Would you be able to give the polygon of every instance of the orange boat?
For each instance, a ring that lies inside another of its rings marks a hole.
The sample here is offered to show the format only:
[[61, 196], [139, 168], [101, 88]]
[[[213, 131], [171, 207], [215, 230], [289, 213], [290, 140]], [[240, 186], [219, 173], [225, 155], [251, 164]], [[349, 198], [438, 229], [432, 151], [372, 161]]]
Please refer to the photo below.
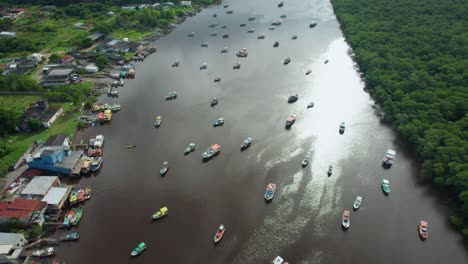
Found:
[[425, 221], [420, 221], [420, 223], [418, 227], [419, 231], [419, 233], [421, 237], [423, 240], [427, 239], [428, 235], [428, 223]]
[[220, 226], [214, 238], [214, 243], [216, 244], [221, 240], [223, 236], [225, 231], [225, 227], [224, 225], [220, 225]]

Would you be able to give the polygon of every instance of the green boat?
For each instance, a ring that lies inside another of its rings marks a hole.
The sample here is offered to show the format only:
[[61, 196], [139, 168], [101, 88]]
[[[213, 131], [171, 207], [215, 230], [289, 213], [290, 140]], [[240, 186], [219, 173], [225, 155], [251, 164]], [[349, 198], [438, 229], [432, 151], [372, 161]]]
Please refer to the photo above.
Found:
[[143, 242], [141, 242], [133, 251], [132, 249], [131, 256], [137, 256], [143, 252], [146, 248], [146, 244]]
[[190, 143], [188, 147], [184, 150], [184, 154], [186, 155], [193, 151], [194, 151], [195, 147], [195, 143]]
[[75, 215], [72, 217], [71, 222], [70, 220], [72, 226], [74, 226], [78, 224], [82, 217], [83, 213], [81, 206], [80, 208], [76, 209]]
[[391, 191], [389, 184], [389, 181], [387, 179], [383, 179], [382, 182], [382, 189], [385, 194], [389, 194]]

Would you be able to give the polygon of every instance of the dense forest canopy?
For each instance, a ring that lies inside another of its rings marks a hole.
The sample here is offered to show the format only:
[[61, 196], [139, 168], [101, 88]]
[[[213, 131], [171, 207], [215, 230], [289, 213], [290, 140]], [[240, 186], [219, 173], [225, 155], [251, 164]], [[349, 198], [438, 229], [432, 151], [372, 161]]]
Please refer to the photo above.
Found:
[[[168, 2], [164, 0], [98, 0], [100, 1], [92, 0], [5, 0], [0, 0], [0, 5], [4, 6], [19, 5], [47, 5], [66, 6], [70, 4], [89, 3], [98, 3], [110, 5], [121, 5], [140, 4], [144, 4], [148, 3], [153, 4], [156, 2]], [[191, 2], [198, 4], [204, 5], [213, 3], [219, 0], [194, 0]], [[182, 0], [174, 0], [169, 2], [178, 3]]]
[[347, 40], [354, 50], [354, 56], [366, 82], [370, 92], [383, 107], [386, 120], [393, 123], [398, 133], [414, 145], [423, 160], [422, 173], [433, 178], [437, 183], [449, 187], [457, 194], [462, 203], [460, 216], [452, 217], [452, 222], [463, 230], [464, 235], [468, 235], [468, 82], [468, 1], [458, 0], [427, 0], [423, 1], [407, 0], [332, 0], [335, 11], [345, 33]]

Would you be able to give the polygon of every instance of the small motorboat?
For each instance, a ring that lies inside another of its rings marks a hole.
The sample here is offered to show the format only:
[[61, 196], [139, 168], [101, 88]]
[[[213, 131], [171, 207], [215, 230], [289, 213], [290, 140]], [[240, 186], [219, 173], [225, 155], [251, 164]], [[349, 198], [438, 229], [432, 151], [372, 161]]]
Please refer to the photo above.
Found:
[[217, 26], [219, 24], [215, 23], [213, 23], [208, 26], [211, 28], [213, 28]]
[[333, 169], [332, 165], [329, 165], [327, 173], [329, 177], [330, 176], [332, 175], [332, 169]]
[[208, 43], [206, 42], [202, 44], [201, 43], [201, 47], [208, 47]]
[[224, 225], [220, 225], [220, 226], [217, 231], [214, 237], [214, 243], [217, 244], [222, 238], [225, 232], [225, 227]]
[[310, 102], [307, 106], [307, 108], [312, 108], [314, 106], [314, 102]]
[[357, 196], [354, 202], [353, 207], [354, 210], [358, 210], [360, 207], [362, 203], [363, 198], [361, 196]]
[[233, 67], [233, 69], [240, 69], [240, 66], [242, 66], [238, 63], [236, 63]]
[[69, 203], [72, 205], [76, 204], [78, 200], [78, 197], [77, 192], [78, 191], [74, 190], [70, 193], [69, 199]]
[[154, 126], [156, 127], [160, 127], [162, 121], [162, 117], [159, 115], [158, 115], [155, 120]]
[[166, 207], [161, 208], [159, 211], [153, 213], [151, 217], [152, 220], [157, 220], [167, 215], [168, 213], [168, 208]]
[[178, 67], [179, 65], [179, 61], [175, 61], [172, 65], [172, 67]]
[[210, 32], [210, 36], [217, 36], [217, 32], [215, 31], [211, 33]]
[[350, 224], [350, 215], [348, 210], [344, 210], [342, 218], [342, 225], [345, 229], [349, 228]]
[[188, 33], [188, 37], [194, 37], [195, 35], [194, 31], [193, 33], [192, 31], [189, 35]]
[[233, 14], [233, 10], [227, 10], [226, 13], [229, 14]]
[[131, 148], [135, 148], [137, 146], [135, 145], [129, 145], [125, 146], [129, 149]]
[[221, 26], [222, 29], [226, 29], [227, 27], [227, 25], [225, 24]]
[[211, 158], [216, 155], [216, 154], [220, 152], [221, 146], [218, 144], [214, 144], [210, 146], [206, 151], [202, 153], [202, 156], [203, 160], [207, 160]]
[[165, 98], [167, 100], [173, 100], [177, 98], [177, 92], [175, 91], [173, 91], [169, 93]]
[[309, 164], [310, 160], [310, 159], [308, 155], [306, 155], [303, 160], [302, 163], [301, 162], [303, 168], [304, 168]]
[[213, 17], [217, 17], [217, 14], [215, 13], [211, 16]]
[[146, 248], [146, 244], [143, 242], [141, 242], [136, 248], [131, 251], [131, 256], [135, 257], [136, 256], [140, 255]]
[[277, 41], [275, 41], [273, 47], [275, 47], [275, 48], [279, 46], [279, 42]]
[[281, 1], [278, 5], [278, 9], [279, 8], [283, 7], [284, 3], [282, 2]]
[[279, 17], [283, 19], [287, 17], [287, 15], [285, 14], [283, 14]]
[[276, 264], [288, 264], [288, 262], [284, 261], [284, 259], [282, 257], [278, 256], [273, 260], [273, 262], [271, 263]]
[[278, 26], [282, 24], [282, 22], [278, 20], [276, 20], [272, 22], [271, 25], [274, 26]]
[[419, 223], [418, 228], [420, 237], [424, 240], [428, 238], [428, 223], [425, 221], [420, 221], [420, 225]]
[[225, 34], [221, 37], [224, 38], [229, 38], [229, 35], [227, 34]]
[[236, 55], [238, 57], [244, 58], [248, 56], [248, 53], [246, 48], [243, 48], [237, 52]]
[[297, 101], [298, 99], [298, 94], [294, 94], [296, 95], [290, 95], [288, 98], [288, 103], [293, 103]]
[[291, 59], [292, 58], [288, 57], [284, 60], [283, 64], [284, 62], [284, 65], [286, 65], [290, 63], [291, 61]]
[[275, 30], [277, 28], [274, 26], [272, 26], [267, 29], [271, 30]]
[[221, 76], [220, 78], [219, 76], [215, 78], [214, 81], [215, 82], [220, 82], [221, 80]]
[[395, 156], [396, 155], [396, 151], [391, 149], [388, 149], [383, 159], [383, 166], [390, 167], [393, 165]]
[[200, 71], [201, 70], [207, 69], [207, 63], [203, 63], [200, 67]]
[[292, 40], [295, 40], [299, 37], [297, 35], [293, 35], [292, 38]]
[[248, 137], [245, 139], [244, 139], [241, 145], [241, 151], [242, 151], [248, 148], [248, 146], [249, 148], [252, 142], [252, 138]]
[[70, 241], [75, 241], [79, 239], [80, 237], [78, 233], [79, 232], [73, 232], [69, 234], [68, 234], [61, 238], [61, 241], [67, 242]]
[[72, 226], [76, 226], [80, 221], [82, 218], [83, 214], [83, 210], [81, 207], [75, 210], [75, 214], [73, 216], [70, 221], [70, 223]]
[[222, 7], [227, 8], [229, 7], [229, 5], [225, 5]]
[[245, 27], [246, 25], [247, 24], [244, 23], [240, 24], [240, 27]]
[[324, 62], [324, 64], [327, 64], [329, 61], [327, 58]]
[[219, 101], [217, 97], [213, 97], [210, 103], [210, 104], [212, 107], [218, 104]]
[[309, 25], [309, 28], [312, 28], [316, 27], [317, 23], [316, 21], [312, 21]]
[[195, 150], [195, 143], [189, 143], [189, 145], [184, 151], [184, 155], [186, 155]]
[[309, 75], [312, 71], [313, 70], [307, 70], [305, 74], [305, 75]]
[[228, 47], [224, 47], [221, 52], [222, 53], [227, 53], [228, 51]]
[[254, 33], [255, 31], [254, 27], [253, 29], [252, 27], [249, 31], [248, 29], [248, 33]]
[[55, 254], [55, 251], [53, 247], [48, 247], [46, 248], [45, 248], [33, 251], [31, 254], [32, 256], [41, 257], [45, 257], [50, 256]]
[[295, 123], [296, 119], [296, 115], [295, 114], [291, 114], [286, 121], [286, 128], [291, 128], [291, 126]]
[[248, 21], [254, 21], [256, 18], [253, 16], [252, 16], [248, 18]]
[[95, 156], [91, 164], [91, 171], [95, 172], [99, 170], [102, 164], [102, 158], [98, 156], [96, 158]]
[[169, 168], [169, 163], [166, 161], [164, 161], [160, 169], [160, 175], [163, 176], [166, 174]]
[[387, 179], [383, 179], [382, 182], [382, 188], [383, 192], [387, 195], [391, 192], [391, 187], [390, 189], [389, 181]]
[[265, 35], [263, 34], [261, 34], [257, 36], [257, 39], [265, 39]]
[[345, 122], [341, 122], [340, 124], [339, 131], [340, 134], [343, 134], [345, 130]]
[[84, 202], [85, 200], [85, 190], [82, 186], [77, 192], [77, 198], [78, 202]]
[[89, 200], [91, 197], [92, 190], [90, 186], [87, 186], [85, 190], [85, 200]]
[[224, 118], [219, 118], [213, 123], [213, 127], [222, 126], [224, 123]]
[[273, 198], [276, 191], [276, 184], [272, 183], [269, 183], [266, 189], [266, 191], [264, 195], [265, 200], [268, 201], [272, 200], [272, 198]]

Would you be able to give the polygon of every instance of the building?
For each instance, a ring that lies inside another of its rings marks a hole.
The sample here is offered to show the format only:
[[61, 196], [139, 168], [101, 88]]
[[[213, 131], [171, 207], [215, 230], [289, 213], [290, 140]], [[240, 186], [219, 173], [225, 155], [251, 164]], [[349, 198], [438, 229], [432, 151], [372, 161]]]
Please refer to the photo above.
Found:
[[0, 37], [16, 37], [16, 33], [14, 32], [13, 32], [4, 31], [0, 32]]
[[191, 6], [191, 1], [180, 1], [180, 5], [183, 6]]
[[91, 39], [94, 43], [95, 42], [99, 40], [103, 39], [104, 35], [105, 34], [99, 33], [94, 33], [87, 37], [87, 38]]
[[17, 233], [6, 233], [0, 232], [0, 263], [19, 264], [24, 262], [17, 259], [20, 257], [21, 255], [22, 257], [23, 247], [27, 242], [23, 234]]
[[75, 58], [71, 55], [68, 54], [66, 55], [61, 58], [61, 62], [64, 64], [70, 64], [74, 62]]
[[78, 29], [84, 28], [85, 27], [84, 23], [80, 22], [76, 23], [73, 25], [73, 28]]
[[30, 168], [39, 169], [47, 171], [61, 174], [66, 175], [74, 175], [73, 169], [83, 154], [83, 151], [71, 151], [67, 135], [54, 135], [48, 139], [44, 145], [26, 156], [26, 162]]
[[71, 189], [70, 188], [60, 187], [52, 187], [49, 191], [44, 197], [41, 201], [46, 202], [47, 204], [46, 214], [52, 217], [59, 216], [61, 211], [61, 209], [66, 201]]
[[70, 76], [73, 71], [73, 69], [57, 69], [50, 71], [50, 73], [42, 79], [42, 82], [41, 82], [44, 87], [55, 86], [62, 85], [66, 85], [70, 84]]
[[30, 129], [28, 126], [28, 120], [33, 118], [37, 118], [41, 123], [41, 128], [49, 128], [55, 121], [59, 116], [63, 114], [63, 108], [58, 106], [49, 106], [49, 105], [46, 99], [42, 99], [33, 104], [28, 108], [25, 111], [19, 122], [18, 127], [19, 131], [29, 131]]
[[23, 225], [36, 224], [42, 226], [44, 220], [43, 215], [46, 208], [47, 203], [41, 201], [35, 200], [31, 200], [20, 198], [15, 198], [12, 202], [4, 201], [0, 201], [0, 223], [7, 223], [11, 221], [17, 221]]
[[110, 11], [106, 13], [106, 15], [111, 17], [115, 16], [115, 13], [111, 11]]
[[31, 55], [27, 57], [27, 60], [38, 62], [42, 61], [43, 59], [43, 55], [39, 53], [35, 53], [31, 54]]
[[21, 192], [20, 197], [28, 199], [32, 199], [41, 200], [46, 196], [53, 187], [60, 187], [61, 183], [58, 177], [56, 176], [36, 176], [26, 185], [25, 189]]
[[89, 73], [96, 73], [100, 70], [99, 69], [95, 64], [90, 64], [85, 67], [85, 71]]
[[101, 49], [105, 51], [120, 52], [120, 51], [127, 52], [135, 52], [137, 48], [140, 44], [135, 42], [129, 41], [125, 41], [121, 40], [113, 39], [104, 44], [101, 48]]

